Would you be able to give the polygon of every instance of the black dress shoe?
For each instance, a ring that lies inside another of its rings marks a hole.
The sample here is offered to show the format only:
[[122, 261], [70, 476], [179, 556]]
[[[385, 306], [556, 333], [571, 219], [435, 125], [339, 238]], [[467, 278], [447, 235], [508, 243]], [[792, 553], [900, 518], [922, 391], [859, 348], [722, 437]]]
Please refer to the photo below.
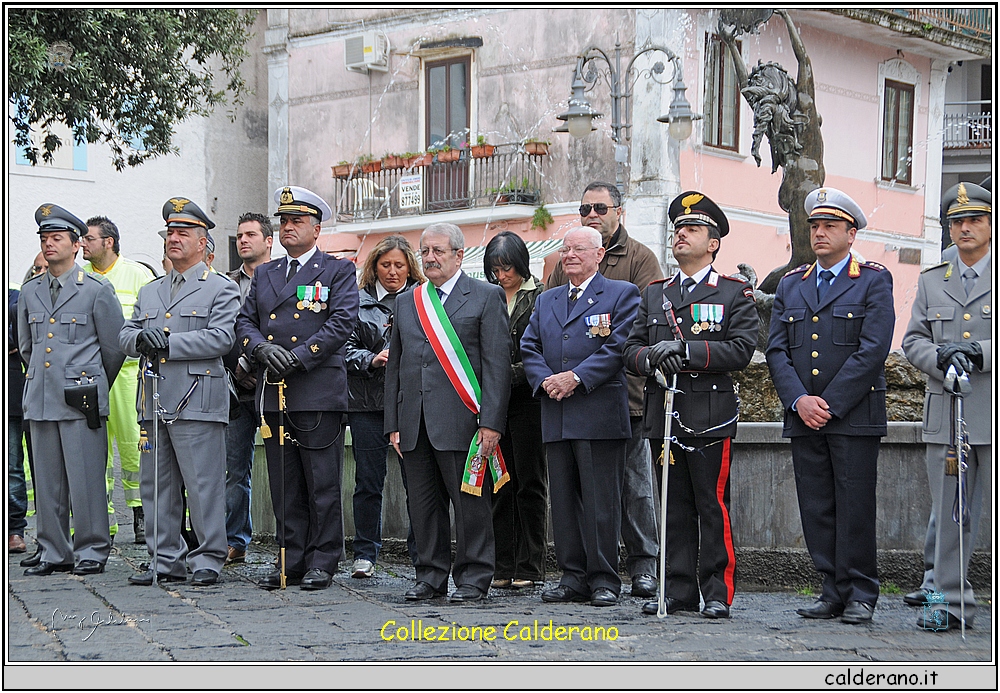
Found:
[[653, 576], [646, 574], [634, 575], [632, 579], [631, 595], [635, 597], [642, 597], [646, 598], [655, 597], [657, 593], [658, 585], [657, 581]]
[[103, 573], [105, 569], [105, 565], [95, 560], [82, 560], [73, 568], [72, 573], [76, 575], [90, 575]]
[[841, 617], [842, 623], [855, 624], [867, 623], [872, 621], [874, 610], [874, 606], [860, 601], [850, 601], [846, 606]]
[[590, 603], [593, 606], [599, 607], [614, 606], [617, 602], [617, 596], [611, 589], [602, 587], [594, 590], [591, 596]]
[[552, 603], [585, 602], [591, 600], [588, 596], [580, 593], [565, 585], [560, 585], [552, 589], [544, 590], [541, 594], [542, 601]]
[[[269, 590], [281, 588], [280, 575], [280, 570], [275, 570], [256, 582], [258, 586]], [[302, 581], [303, 575], [286, 573], [286, 585], [299, 585]]]
[[307, 571], [301, 580], [300, 589], [305, 590], [320, 590], [328, 588], [332, 583], [332, 575], [324, 570], [314, 568]]
[[[147, 570], [146, 572], [134, 574], [127, 579], [130, 584], [141, 586], [151, 586], [153, 583], [153, 570]], [[167, 573], [157, 573], [157, 582], [183, 582], [187, 580], [186, 576], [178, 576]]]
[[20, 561], [20, 566], [25, 567], [32, 567], [36, 566], [40, 563], [42, 551], [40, 546], [38, 546], [33, 554], [25, 558]]
[[428, 582], [419, 581], [410, 589], [404, 594], [404, 598], [409, 601], [417, 601], [431, 599], [444, 596], [445, 592], [435, 590]]
[[[942, 609], [935, 609], [929, 615], [926, 613], [917, 618], [917, 626], [923, 630], [938, 632], [944, 632], [949, 630], [960, 629], [961, 625], [960, 617], [956, 617], [946, 610]], [[967, 629], [972, 628], [972, 626], [967, 619], [966, 624]]]
[[801, 616], [812, 619], [831, 619], [842, 614], [845, 611], [843, 605], [833, 603], [821, 600], [817, 600], [813, 605], [797, 609], [796, 613]]
[[30, 567], [24, 571], [25, 575], [47, 576], [55, 572], [69, 572], [73, 571], [74, 563], [58, 564], [52, 563], [45, 561], [41, 561], [36, 565]]
[[213, 585], [217, 583], [220, 575], [215, 571], [210, 569], [203, 568], [195, 571], [192, 577], [192, 585], [197, 586], [204, 586]]
[[477, 587], [472, 585], [459, 585], [449, 598], [450, 602], [463, 603], [474, 602], [482, 600], [485, 596], [484, 592]]
[[[666, 613], [671, 614], [681, 611], [697, 612], [700, 606], [696, 603], [687, 603], [677, 599], [668, 597], [665, 599]], [[654, 615], [658, 614], [658, 601], [652, 601], [644, 604], [642, 608], [643, 613], [649, 615]]]
[[932, 590], [925, 588], [921, 588], [913, 592], [907, 594], [902, 598], [905, 604], [913, 606], [923, 606], [927, 604], [929, 595], [932, 594]]
[[730, 618], [730, 609], [726, 604], [720, 601], [710, 600], [705, 603], [705, 606], [701, 613], [707, 618], [715, 619], [726, 618]]

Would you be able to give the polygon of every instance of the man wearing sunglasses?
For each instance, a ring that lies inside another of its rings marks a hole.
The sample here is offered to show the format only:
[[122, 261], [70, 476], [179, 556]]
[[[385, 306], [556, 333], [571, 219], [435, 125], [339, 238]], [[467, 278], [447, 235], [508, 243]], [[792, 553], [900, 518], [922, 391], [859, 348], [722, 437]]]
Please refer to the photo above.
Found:
[[[656, 596], [657, 582], [655, 578], [658, 548], [652, 477], [648, 448], [642, 437], [643, 397], [643, 378], [627, 375], [632, 436], [627, 445], [621, 509], [621, 533], [627, 552], [626, 568], [632, 580], [632, 595], [640, 597]], [[593, 228], [600, 232], [605, 253], [599, 264], [599, 271], [605, 278], [631, 282], [642, 292], [650, 283], [663, 278], [658, 260], [651, 250], [628, 234], [622, 222], [624, 215], [621, 193], [614, 184], [595, 180], [585, 188], [580, 209], [581, 225]], [[545, 282], [548, 289], [566, 284], [568, 280], [561, 264], [557, 264]]]

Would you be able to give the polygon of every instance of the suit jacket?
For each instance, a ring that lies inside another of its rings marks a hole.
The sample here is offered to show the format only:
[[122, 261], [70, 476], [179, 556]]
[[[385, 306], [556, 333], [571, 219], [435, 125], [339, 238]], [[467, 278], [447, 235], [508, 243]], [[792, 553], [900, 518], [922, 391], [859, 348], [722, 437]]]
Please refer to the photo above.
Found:
[[[130, 356], [137, 357], [136, 340], [141, 329], [158, 326], [169, 332], [168, 352], [159, 365], [161, 379], [158, 384], [161, 406], [169, 413], [175, 412], [193, 383], [197, 382], [188, 403], [178, 414], [179, 420], [229, 422], [229, 390], [222, 358], [232, 347], [235, 338], [234, 324], [239, 305], [239, 290], [235, 283], [223, 276], [210, 271], [205, 263], [197, 263], [194, 279], [185, 282], [175, 297], [171, 298], [171, 275], [155, 279], [141, 288], [131, 318], [125, 322], [120, 335], [121, 348]], [[153, 417], [152, 388], [141, 373], [137, 407], [140, 421]]]
[[[354, 264], [349, 261], [337, 259], [317, 250], [306, 264], [300, 268], [291, 282], [286, 281], [288, 257], [279, 258], [256, 268], [249, 292], [237, 319], [236, 327], [239, 343], [245, 354], [251, 355], [256, 347], [265, 342], [272, 342], [293, 351], [303, 368], [284, 377], [287, 411], [324, 411], [347, 412], [348, 404], [345, 345], [357, 321], [359, 301]], [[317, 282], [329, 289], [325, 307], [318, 312], [298, 307], [297, 286], [314, 286]], [[258, 365], [256, 401], [260, 401], [261, 389], [264, 388], [264, 411], [278, 412], [277, 387], [265, 387], [264, 366]]]
[[86, 415], [65, 403], [65, 388], [79, 379], [95, 378], [98, 389], [99, 411], [101, 416], [109, 415], [109, 390], [125, 359], [118, 343], [118, 335], [123, 323], [121, 308], [110, 282], [86, 273], [78, 264], [74, 264], [55, 304], [50, 301], [50, 275], [45, 273], [26, 282], [22, 287], [18, 305], [18, 341], [21, 357], [27, 365], [22, 405], [24, 420], [53, 421], [83, 419]]
[[[537, 299], [535, 308], [521, 342], [521, 353], [528, 382], [542, 403], [542, 433], [544, 442], [556, 442], [564, 440], [626, 439], [631, 437], [627, 386], [621, 349], [635, 320], [640, 300], [638, 289], [630, 282], [611, 280], [597, 273], [570, 309], [567, 287], [546, 290]], [[580, 377], [581, 383], [573, 394], [559, 402], [550, 398], [541, 387], [543, 380], [550, 375], [571, 370]], [[610, 335], [592, 335], [586, 317], [610, 315]]]
[[971, 444], [991, 444], [993, 425], [991, 410], [992, 378], [992, 313], [994, 307], [991, 288], [992, 274], [991, 266], [979, 277], [971, 294], [967, 297], [956, 263], [945, 262], [923, 271], [919, 278], [916, 297], [902, 346], [909, 361], [928, 375], [923, 424], [923, 440], [928, 443], [947, 444], [951, 442], [950, 436], [952, 419], [950, 397], [943, 389], [943, 374], [936, 366], [938, 346], [945, 343], [978, 341], [983, 353], [983, 369], [970, 373], [971, 392], [964, 397], [964, 415]]
[[505, 295], [503, 288], [470, 278], [463, 272], [444, 304], [444, 308], [468, 356], [481, 388], [479, 419], [463, 404], [440, 364], [418, 320], [412, 290], [398, 296], [385, 377], [385, 433], [400, 431], [400, 450], [406, 452], [415, 449], [422, 415], [430, 443], [436, 450], [467, 451], [479, 427], [504, 432], [510, 389], [510, 343]]
[[[663, 273], [655, 254], [645, 245], [629, 235], [624, 225], [620, 224], [617, 232], [618, 237], [614, 245], [607, 249], [605, 254], [599, 265], [598, 271], [607, 279], [633, 282], [641, 294], [650, 283], [663, 278]], [[643, 378], [632, 375], [627, 375], [629, 394], [629, 406], [631, 416], [642, 416], [644, 397]], [[568, 280], [560, 262], [554, 267], [547, 280], [546, 287], [551, 288], [567, 284]]]
[[[860, 263], [853, 257], [833, 282], [822, 301], [818, 300], [815, 273], [819, 271], [816, 263], [801, 266], [789, 272], [779, 283], [773, 305], [766, 356], [772, 379], [785, 409], [783, 436], [788, 437], [822, 434], [884, 436], [887, 430], [884, 365], [891, 343], [895, 320], [891, 274], [883, 266], [870, 262]], [[799, 396], [807, 394], [820, 396], [828, 403], [832, 417], [820, 431], [811, 430], [791, 408]]]
[[[663, 306], [668, 299], [671, 303], [681, 332], [687, 343], [690, 360], [689, 367], [678, 375], [674, 405], [683, 426], [707, 437], [733, 437], [736, 433], [736, 421], [723, 425], [737, 415], [738, 403], [730, 372], [742, 370], [749, 364], [755, 350], [759, 319], [750, 285], [743, 281], [718, 274], [713, 268], [704, 279], [683, 297], [678, 273], [671, 279], [653, 283], [645, 290], [638, 314], [625, 345], [624, 356], [626, 368], [631, 373], [646, 376], [644, 418], [644, 435], [649, 438], [662, 438], [664, 430], [664, 390], [657, 384], [646, 358], [650, 346], [662, 340], [674, 340], [675, 336], [668, 324]], [[693, 316], [698, 315], [702, 324], [707, 310], [704, 306], [712, 306], [721, 319], [709, 330], [699, 328], [697, 335], [691, 331], [695, 323]], [[673, 425], [671, 434], [681, 437], [697, 435]]]

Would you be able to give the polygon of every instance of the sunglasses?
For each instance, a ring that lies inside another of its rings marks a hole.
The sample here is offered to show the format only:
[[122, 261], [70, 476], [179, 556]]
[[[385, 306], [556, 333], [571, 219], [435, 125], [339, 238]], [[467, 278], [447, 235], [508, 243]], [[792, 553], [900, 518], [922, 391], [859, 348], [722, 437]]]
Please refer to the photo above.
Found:
[[589, 215], [592, 210], [600, 216], [606, 215], [610, 209], [615, 208], [603, 203], [597, 203], [593, 204], [581, 204], [579, 211], [580, 217], [585, 217]]

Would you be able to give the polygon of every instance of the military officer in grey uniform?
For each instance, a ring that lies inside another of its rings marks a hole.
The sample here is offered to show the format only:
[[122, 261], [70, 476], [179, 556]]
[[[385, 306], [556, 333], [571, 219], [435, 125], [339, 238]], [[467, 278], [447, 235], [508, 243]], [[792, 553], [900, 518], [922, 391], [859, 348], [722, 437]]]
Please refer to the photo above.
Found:
[[[991, 397], [992, 393], [992, 316], [991, 263], [992, 215], [990, 191], [971, 183], [959, 183], [944, 194], [944, 206], [958, 256], [923, 271], [918, 282], [917, 294], [902, 346], [909, 361], [928, 375], [923, 424], [927, 469], [935, 521], [933, 588], [945, 595], [944, 603], [930, 608], [946, 610], [948, 616], [921, 614], [916, 625], [929, 630], [959, 628], [961, 603], [964, 598], [966, 625], [972, 625], [976, 615], [976, 600], [966, 576], [971, 551], [975, 541], [981, 509], [991, 487], [992, 441]], [[943, 380], [949, 365], [970, 376], [971, 392], [965, 395], [964, 416], [969, 440], [966, 500], [970, 516], [963, 526], [964, 562], [959, 555], [959, 525], [954, 519], [957, 477], [945, 475], [945, 458], [952, 436], [954, 419], [949, 395], [944, 391]]]
[[[74, 261], [80, 248], [80, 236], [88, 232], [85, 222], [55, 204], [42, 204], [34, 214], [48, 271], [23, 284], [18, 305], [18, 348], [27, 365], [23, 403], [23, 420], [31, 421], [38, 542], [41, 550], [41, 562], [27, 569], [25, 575], [48, 575], [58, 571], [84, 575], [102, 573], [111, 547], [106, 504], [105, 475], [110, 388], [125, 358], [116, 338], [123, 322], [120, 305], [109, 282], [88, 274]], [[70, 539], [70, 511], [72, 507], [74, 535]]]
[[[120, 345], [128, 355], [145, 357], [141, 370], [138, 402], [139, 421], [149, 443], [142, 458], [140, 489], [145, 509], [157, 508], [157, 565], [128, 579], [132, 584], [151, 585], [155, 569], [159, 581], [185, 581], [187, 564], [193, 572], [192, 584], [207, 585], [216, 583], [228, 552], [225, 524], [225, 428], [229, 414], [229, 392], [222, 357], [230, 352], [235, 340], [235, 321], [240, 305], [239, 287], [224, 276], [211, 272], [204, 261], [208, 230], [215, 225], [194, 202], [179, 196], [166, 201], [162, 213], [167, 228], [166, 254], [173, 264], [170, 273], [141, 287], [133, 314], [121, 330]], [[183, 518], [182, 484], [187, 490], [187, 503], [198, 546], [189, 552], [181, 533]], [[152, 552], [155, 543], [151, 522], [147, 521], [147, 545]], [[157, 412], [152, 396], [156, 370], [159, 401]], [[154, 474], [158, 476], [158, 499], [154, 499]]]

